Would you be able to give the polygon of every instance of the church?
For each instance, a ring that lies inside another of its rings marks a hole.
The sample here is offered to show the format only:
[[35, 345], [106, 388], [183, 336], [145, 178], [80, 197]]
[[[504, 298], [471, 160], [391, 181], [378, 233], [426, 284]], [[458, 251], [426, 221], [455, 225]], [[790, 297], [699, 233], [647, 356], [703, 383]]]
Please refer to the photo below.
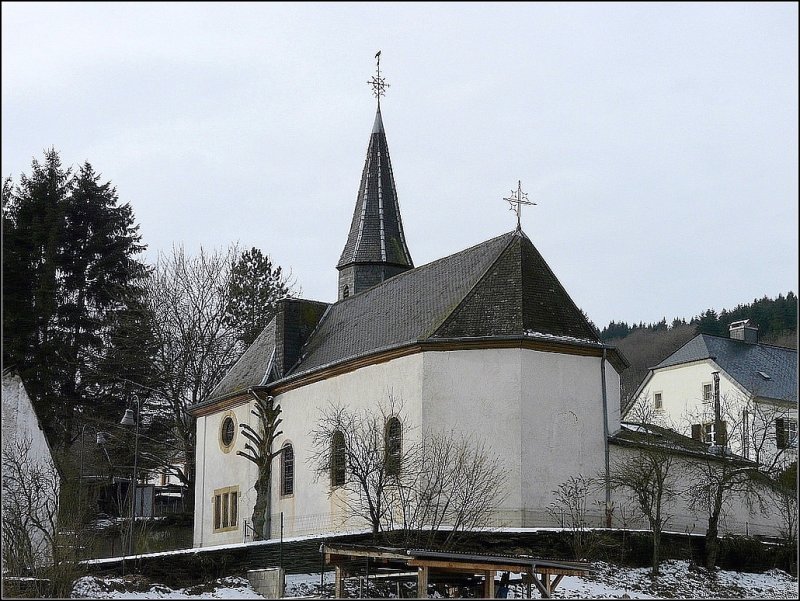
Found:
[[[247, 442], [240, 429], [243, 424], [258, 430], [253, 389], [281, 406], [281, 433], [274, 446], [282, 451], [274, 463], [270, 495], [271, 538], [340, 533], [367, 526], [349, 521], [332, 478], [317, 478], [310, 462], [312, 451], [311, 433], [323, 407], [336, 403], [357, 410], [376, 407], [390, 396], [401, 400], [409, 421], [418, 426], [475, 435], [502, 459], [506, 475], [501, 526], [516, 527], [552, 526], [547, 510], [556, 488], [571, 476], [593, 476], [608, 469], [610, 457], [631, 452], [625, 435], [614, 445], [614, 436], [620, 432], [620, 374], [628, 363], [616, 349], [604, 344], [521, 227], [425, 265], [415, 267], [405, 237], [380, 104], [382, 82], [379, 71], [376, 90], [378, 104], [350, 226], [338, 262], [338, 300], [332, 304], [296, 298], [282, 301], [273, 319], [206, 400], [192, 407], [197, 429], [194, 547], [252, 541], [251, 517], [256, 500], [257, 466], [238, 454]], [[610, 502], [609, 492], [600, 492], [596, 504]], [[598, 511], [594, 525], [604, 525], [603, 511]]]

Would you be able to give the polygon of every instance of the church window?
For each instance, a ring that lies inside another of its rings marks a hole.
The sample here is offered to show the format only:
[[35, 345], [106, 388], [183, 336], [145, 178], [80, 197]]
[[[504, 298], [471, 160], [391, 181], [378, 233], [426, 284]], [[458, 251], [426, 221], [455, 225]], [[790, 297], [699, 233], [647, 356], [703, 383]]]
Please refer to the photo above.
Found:
[[398, 475], [401, 468], [402, 444], [402, 425], [399, 419], [395, 417], [391, 417], [387, 422], [385, 432], [385, 451], [386, 471], [387, 475]]
[[281, 462], [281, 494], [285, 496], [292, 495], [294, 490], [294, 456], [293, 447], [290, 443], [286, 443], [283, 447]]
[[344, 436], [341, 431], [337, 430], [333, 433], [331, 445], [331, 482], [332, 486], [342, 486], [345, 482], [346, 453]]
[[215, 490], [213, 498], [214, 509], [213, 513], [214, 517], [214, 532], [220, 532], [234, 530], [238, 528], [238, 518], [239, 486], [231, 486]]
[[235, 416], [232, 414], [227, 414], [221, 422], [220, 431], [220, 448], [224, 453], [228, 453], [233, 447], [236, 435], [236, 425]]

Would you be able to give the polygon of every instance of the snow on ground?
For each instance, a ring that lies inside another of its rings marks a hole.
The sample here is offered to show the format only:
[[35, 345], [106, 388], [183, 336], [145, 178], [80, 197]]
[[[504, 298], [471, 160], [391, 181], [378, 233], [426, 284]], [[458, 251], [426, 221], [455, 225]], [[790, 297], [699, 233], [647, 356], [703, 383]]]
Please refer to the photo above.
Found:
[[[673, 598], [680, 599], [797, 599], [798, 580], [779, 570], [771, 570], [765, 573], [751, 573], [720, 570], [710, 573], [683, 560], [667, 560], [662, 563], [660, 577], [655, 580], [650, 577], [648, 568], [627, 568], [601, 562], [593, 562], [594, 572], [585, 578], [564, 577], [553, 594], [553, 598], [568, 599], [609, 599], [620, 598], [653, 599]], [[176, 589], [153, 583], [139, 575], [125, 578], [108, 578], [84, 577], [77, 581], [71, 598], [135, 599], [246, 598], [254, 599], [261, 598], [244, 577], [228, 577], [198, 586]], [[286, 576], [285, 597], [307, 597], [320, 596], [320, 573], [307, 574], [291, 574]], [[354, 579], [345, 582], [349, 597], [358, 597], [358, 581]], [[333, 572], [325, 572], [325, 596], [332, 594]], [[525, 592], [521, 584], [512, 584], [511, 591], [514, 598], [522, 598]], [[407, 594], [414, 594], [414, 587], [410, 583], [405, 586]], [[383, 589], [388, 596], [394, 596], [395, 587]], [[370, 596], [378, 593], [378, 589], [369, 589]], [[538, 599], [539, 595], [534, 587], [533, 596]], [[432, 590], [432, 596], [443, 596]]]
[[164, 585], [153, 583], [142, 577], [134, 575], [129, 577], [114, 577], [100, 578], [92, 576], [83, 577], [76, 581], [70, 598], [113, 599], [258, 599], [264, 598], [254, 590], [247, 579], [242, 577], [227, 577], [197, 586], [180, 589], [172, 589]]

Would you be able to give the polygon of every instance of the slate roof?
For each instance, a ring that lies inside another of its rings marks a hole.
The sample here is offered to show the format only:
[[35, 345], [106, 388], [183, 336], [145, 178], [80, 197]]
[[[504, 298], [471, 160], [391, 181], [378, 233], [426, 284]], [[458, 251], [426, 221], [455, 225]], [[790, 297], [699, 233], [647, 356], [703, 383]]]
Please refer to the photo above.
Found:
[[209, 399], [215, 399], [243, 391], [250, 387], [263, 384], [267, 379], [267, 372], [270, 368], [270, 361], [275, 351], [276, 345], [276, 320], [274, 316], [266, 327], [223, 378], [210, 395]]
[[300, 362], [288, 376], [291, 377], [378, 351], [424, 340], [469, 339], [492, 337], [531, 337], [599, 347], [603, 344], [525, 234], [518, 231], [505, 234], [452, 255], [398, 275], [369, 290], [342, 300], [330, 307], [303, 350]]
[[[424, 342], [497, 339], [534, 340], [600, 348], [604, 346], [526, 235], [521, 230], [504, 234], [462, 251], [395, 276], [368, 290], [341, 300], [332, 305], [299, 299], [285, 299], [286, 310], [281, 310], [227, 374], [207, 399], [193, 407], [197, 409], [256, 386], [279, 384], [314, 371], [386, 350]], [[290, 347], [306, 339], [297, 362], [281, 366], [279, 356], [287, 353], [285, 332], [294, 332], [301, 321], [309, 334], [302, 334]], [[614, 351], [613, 357], [626, 366], [625, 358]]]
[[[797, 402], [797, 373], [798, 355], [795, 349], [762, 344], [753, 344], [734, 339], [703, 334], [699, 334], [653, 368], [655, 370], [700, 360], [711, 359], [742, 386], [759, 397], [787, 401]], [[769, 375], [769, 379], [763, 377], [759, 372]]]
[[[651, 424], [643, 424], [631, 422], [621, 422], [619, 430], [608, 438], [610, 443], [625, 446], [633, 446], [643, 448], [652, 448], [699, 457], [712, 458], [720, 458], [710, 448], [708, 444], [680, 434], [671, 429]], [[743, 464], [753, 464], [744, 458], [726, 451], [726, 457], [731, 458]]]
[[379, 107], [378, 107], [365, 161], [351, 225], [346, 243], [337, 266], [341, 268], [354, 263], [383, 263], [405, 267], [414, 267], [404, 236], [399, 206], [385, 132]]

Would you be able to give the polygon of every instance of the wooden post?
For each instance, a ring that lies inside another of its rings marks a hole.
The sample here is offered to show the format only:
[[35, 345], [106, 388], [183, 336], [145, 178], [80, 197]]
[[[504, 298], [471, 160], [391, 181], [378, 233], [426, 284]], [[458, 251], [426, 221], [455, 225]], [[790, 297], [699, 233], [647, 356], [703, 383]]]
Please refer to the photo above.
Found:
[[427, 598], [428, 596], [427, 592], [428, 584], [428, 566], [420, 566], [418, 569], [417, 594], [417, 598]]
[[344, 598], [344, 576], [343, 571], [341, 567], [337, 565], [335, 568], [335, 585], [334, 598]]
[[491, 570], [485, 571], [484, 597], [492, 600], [495, 596], [495, 584], [494, 586], [495, 571]]

